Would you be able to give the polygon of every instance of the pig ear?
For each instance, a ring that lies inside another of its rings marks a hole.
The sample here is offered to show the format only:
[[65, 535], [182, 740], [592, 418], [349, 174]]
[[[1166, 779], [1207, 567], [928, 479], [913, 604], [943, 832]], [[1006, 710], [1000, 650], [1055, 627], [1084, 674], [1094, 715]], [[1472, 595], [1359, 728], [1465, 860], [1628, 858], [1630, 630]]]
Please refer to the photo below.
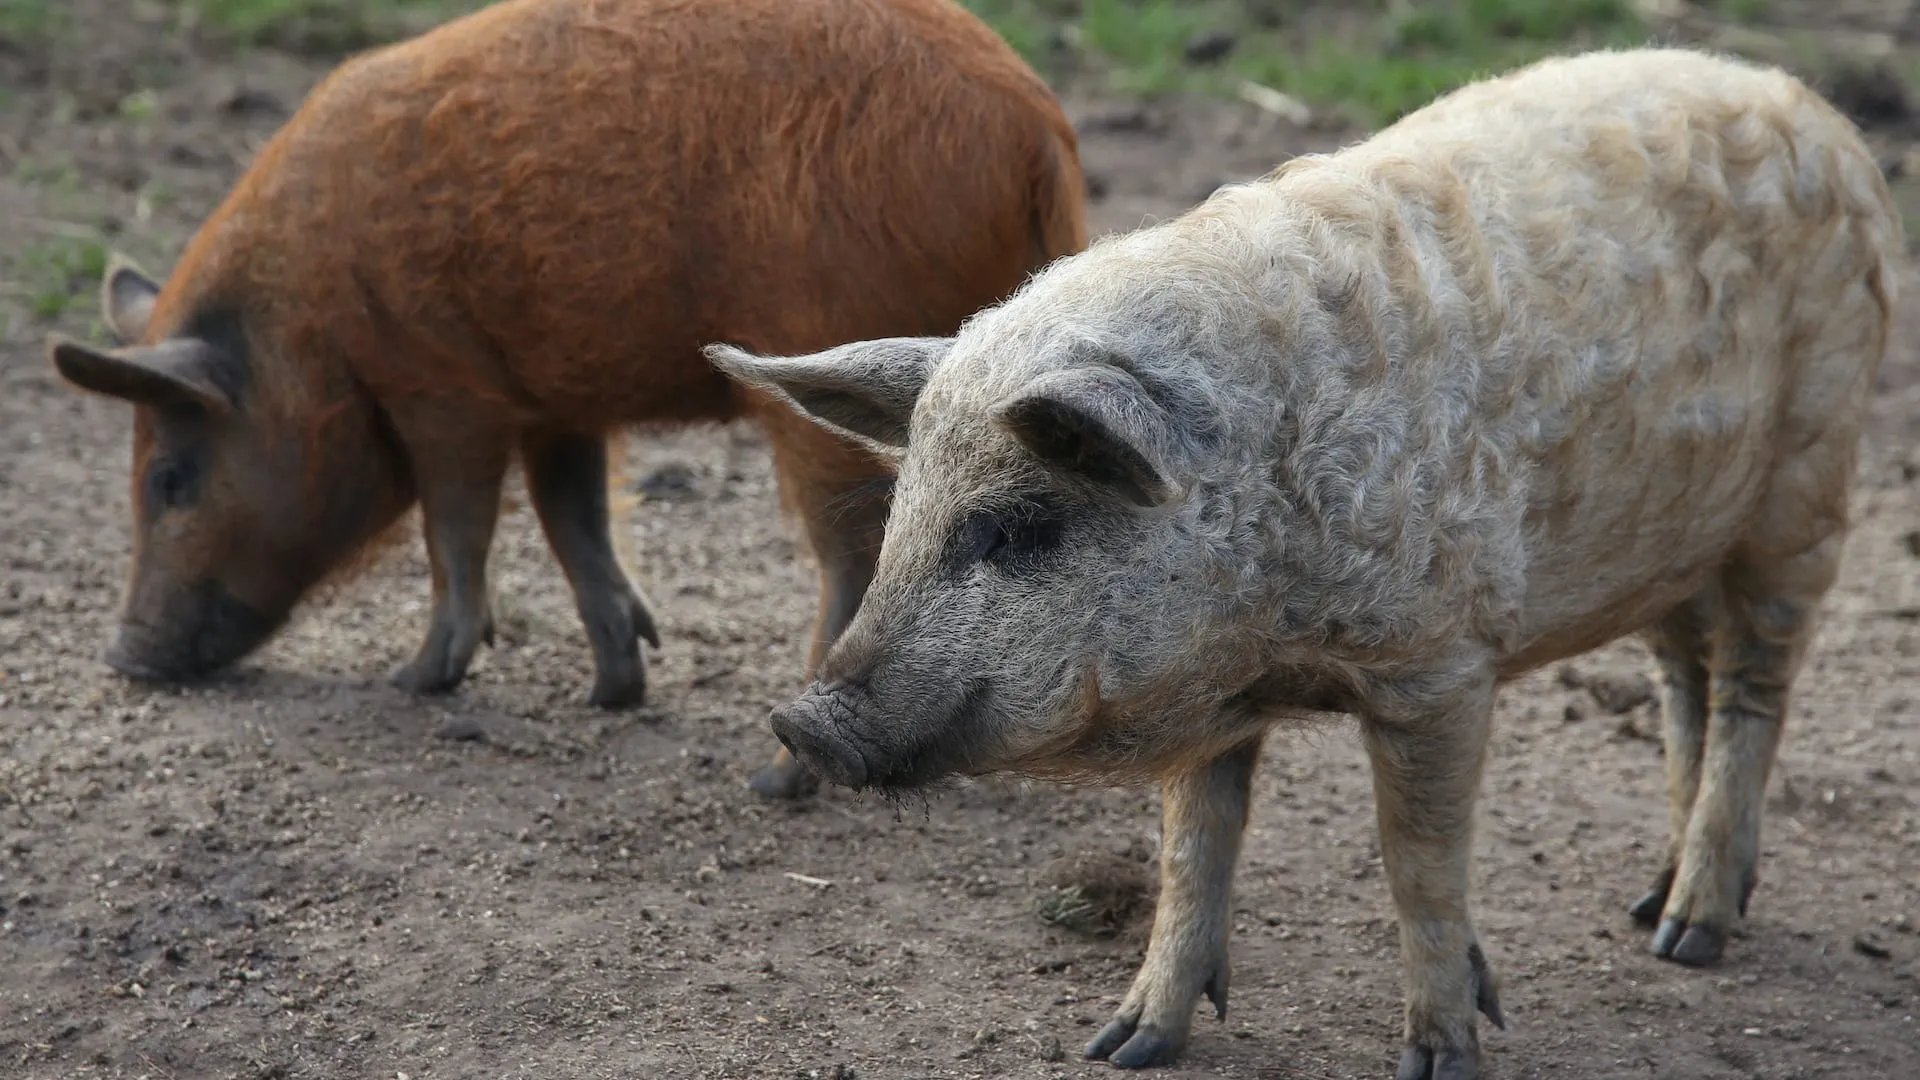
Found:
[[934, 368], [952, 347], [952, 337], [894, 337], [855, 342], [812, 354], [784, 357], [760, 356], [726, 344], [708, 345], [703, 354], [720, 370], [743, 383], [770, 392], [820, 423], [894, 451], [906, 445], [911, 414]]
[[197, 406], [217, 416], [232, 412], [236, 402], [217, 377], [222, 359], [213, 345], [198, 339], [174, 339], [158, 345], [109, 350], [97, 349], [56, 335], [48, 340], [52, 362], [66, 380], [79, 388], [142, 405], [161, 407]]
[[104, 272], [101, 291], [102, 316], [108, 328], [122, 345], [131, 345], [143, 335], [161, 287], [128, 258], [115, 252], [110, 259]]
[[1170, 417], [1129, 373], [1105, 364], [1059, 370], [1039, 377], [992, 409], [993, 420], [1044, 462], [1116, 490], [1138, 506], [1161, 506], [1175, 495], [1175, 485], [1168, 475], [1173, 433]]

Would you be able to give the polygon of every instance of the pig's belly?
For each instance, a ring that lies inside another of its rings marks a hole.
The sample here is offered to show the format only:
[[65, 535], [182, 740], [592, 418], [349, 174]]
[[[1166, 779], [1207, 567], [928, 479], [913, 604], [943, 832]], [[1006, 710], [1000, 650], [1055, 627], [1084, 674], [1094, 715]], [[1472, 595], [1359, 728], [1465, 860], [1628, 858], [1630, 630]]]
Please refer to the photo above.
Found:
[[1506, 677], [1600, 646], [1649, 625], [1710, 583], [1750, 527], [1768, 481], [1765, 431], [1758, 416], [1719, 412], [1705, 431], [1695, 411], [1679, 407], [1622, 427], [1630, 436], [1613, 442], [1600, 438], [1553, 456], [1568, 464], [1537, 474], [1527, 522], [1529, 562], [1519, 627], [1499, 667]]

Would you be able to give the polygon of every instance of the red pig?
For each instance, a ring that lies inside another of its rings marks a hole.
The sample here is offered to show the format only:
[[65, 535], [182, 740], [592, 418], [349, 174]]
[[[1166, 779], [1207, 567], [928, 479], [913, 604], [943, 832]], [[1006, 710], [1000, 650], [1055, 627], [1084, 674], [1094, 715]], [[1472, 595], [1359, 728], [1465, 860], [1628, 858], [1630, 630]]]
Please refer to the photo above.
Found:
[[[647, 679], [639, 641], [660, 645], [654, 616], [615, 558], [609, 523], [606, 435], [622, 427], [757, 418], [769, 432], [784, 503], [799, 517], [823, 578], [809, 674], [860, 605], [884, 528], [890, 464], [719, 373], [700, 348], [721, 340], [766, 353], [802, 353], [878, 336], [946, 335], [1053, 259], [1086, 247], [1084, 190], [1075, 135], [1050, 89], [992, 30], [951, 0], [506, 0], [412, 39], [350, 59], [320, 84], [193, 239], [164, 286], [117, 260], [103, 282], [105, 315], [119, 348], [53, 341], [51, 360], [71, 384], [133, 403], [134, 546], [123, 611], [105, 662], [130, 677], [178, 681], [225, 667], [263, 644], [321, 579], [341, 572], [419, 500], [432, 568], [432, 612], [424, 643], [392, 680], [420, 694], [453, 688], [493, 629], [484, 573], [506, 471], [517, 450], [542, 528], [568, 580], [595, 657], [591, 702], [611, 707], [642, 701]], [[752, 782], [765, 795], [805, 794], [813, 778], [783, 751]]]

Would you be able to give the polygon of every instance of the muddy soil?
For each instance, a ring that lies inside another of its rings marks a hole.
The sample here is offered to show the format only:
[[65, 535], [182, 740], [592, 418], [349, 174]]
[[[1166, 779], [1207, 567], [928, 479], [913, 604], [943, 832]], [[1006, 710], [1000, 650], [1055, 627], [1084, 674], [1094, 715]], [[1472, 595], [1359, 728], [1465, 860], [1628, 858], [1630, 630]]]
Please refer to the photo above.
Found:
[[[326, 67], [327, 60], [228, 49], [165, 32], [119, 2], [83, 2], [84, 33], [54, 47], [0, 51], [10, 101], [0, 113], [0, 309], [8, 317], [0, 366], [0, 1075], [16, 1077], [1069, 1077], [1105, 1070], [1077, 1056], [1126, 988], [1144, 948], [1140, 918], [1106, 938], [1049, 925], [1036, 914], [1057, 858], [1092, 853], [1151, 867], [1158, 831], [1157, 794], [989, 781], [904, 807], [831, 790], [795, 806], [760, 801], [743, 784], [772, 748], [765, 712], [798, 687], [815, 590], [811, 567], [777, 513], [764, 444], [750, 428], [634, 437], [627, 472], [644, 492], [622, 531], [667, 632], [647, 710], [611, 715], [583, 706], [590, 661], [563, 582], [518, 494], [496, 545], [503, 637], [457, 696], [422, 704], [384, 684], [423, 629], [428, 576], [417, 540], [324, 600], [230, 678], [186, 692], [133, 688], [97, 664], [127, 557], [127, 411], [57, 385], [39, 349], [47, 329], [88, 330], [91, 304], [36, 319], [28, 263], [79, 226], [163, 270], [257, 146]], [[1511, 1025], [1484, 1035], [1493, 1077], [1911, 1080], [1920, 1070], [1920, 648], [1920, 356], [1904, 350], [1887, 372], [1859, 492], [1859, 526], [1771, 786], [1762, 876], [1748, 925], [1718, 969], [1688, 970], [1652, 959], [1624, 911], [1655, 874], [1666, 827], [1660, 749], [1637, 646], [1619, 645], [1527, 679], [1503, 696], [1478, 845], [1476, 911]], [[1272, 739], [1236, 891], [1232, 1009], [1224, 1023], [1203, 1015], [1176, 1077], [1377, 1078], [1391, 1073], [1399, 1022], [1397, 947], [1373, 829], [1367, 772], [1351, 727]], [[1222, 183], [1351, 136], [1307, 131], [1238, 103], [1139, 104], [1075, 98], [1103, 232], [1178, 213]]]

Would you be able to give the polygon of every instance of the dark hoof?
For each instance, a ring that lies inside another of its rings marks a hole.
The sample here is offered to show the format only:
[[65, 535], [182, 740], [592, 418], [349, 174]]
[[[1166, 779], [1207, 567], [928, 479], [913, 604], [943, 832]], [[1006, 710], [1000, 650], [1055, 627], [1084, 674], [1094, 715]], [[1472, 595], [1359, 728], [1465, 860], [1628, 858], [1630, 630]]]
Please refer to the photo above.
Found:
[[1647, 892], [1630, 907], [1628, 913], [1637, 925], [1645, 929], [1653, 929], [1659, 922], [1667, 900], [1667, 891], [1659, 889], [1654, 889]]
[[1414, 1043], [1405, 1046], [1394, 1080], [1476, 1080], [1479, 1075], [1479, 1055], [1477, 1049], [1433, 1048]]
[[1629, 915], [1641, 928], [1651, 930], [1657, 926], [1665, 907], [1675, 875], [1674, 869], [1665, 869], [1658, 877], [1650, 889], [1629, 908]]
[[485, 611], [476, 622], [454, 620], [433, 622], [426, 638], [412, 660], [394, 671], [389, 678], [391, 685], [418, 695], [436, 695], [451, 691], [464, 680], [480, 646], [492, 648], [496, 640], [494, 624], [490, 611]]
[[395, 669], [389, 677], [389, 683], [393, 686], [416, 695], [430, 696], [446, 694], [455, 688], [462, 679], [464, 674], [449, 675], [439, 663], [423, 664], [416, 661]]
[[619, 709], [637, 707], [645, 703], [648, 687], [644, 671], [640, 670], [631, 675], [610, 677], [598, 677], [587, 699], [589, 705], [606, 709]]
[[635, 594], [630, 597], [629, 612], [635, 636], [657, 651], [662, 648], [661, 638], [656, 621], [647, 604]]
[[1137, 1028], [1135, 1024], [1116, 1017], [1087, 1046], [1084, 1053], [1085, 1060], [1106, 1060], [1115, 1067], [1133, 1069], [1172, 1064], [1180, 1055], [1182, 1047], [1151, 1028]]
[[596, 673], [595, 684], [587, 699], [589, 705], [606, 709], [630, 708], [644, 704], [648, 688], [647, 669], [640, 647], [643, 642], [659, 650], [659, 636], [651, 614], [643, 601], [629, 588], [622, 599], [609, 606], [603, 603], [583, 604], [581, 612], [593, 650]]
[[1689, 925], [1681, 920], [1669, 918], [1661, 924], [1651, 943], [1651, 951], [1655, 956], [1687, 966], [1698, 967], [1714, 963], [1723, 955], [1727, 935], [1704, 925]]
[[796, 760], [783, 756], [783, 760], [778, 760], [753, 774], [748, 781], [749, 788], [758, 795], [775, 800], [794, 800], [810, 796], [818, 790], [820, 780]]
[[1469, 947], [1468, 957], [1474, 980], [1476, 1008], [1497, 1028], [1504, 1031], [1506, 1027], [1503, 1011], [1499, 1001], [1497, 983], [1492, 974], [1484, 953], [1479, 944], [1475, 943]]

